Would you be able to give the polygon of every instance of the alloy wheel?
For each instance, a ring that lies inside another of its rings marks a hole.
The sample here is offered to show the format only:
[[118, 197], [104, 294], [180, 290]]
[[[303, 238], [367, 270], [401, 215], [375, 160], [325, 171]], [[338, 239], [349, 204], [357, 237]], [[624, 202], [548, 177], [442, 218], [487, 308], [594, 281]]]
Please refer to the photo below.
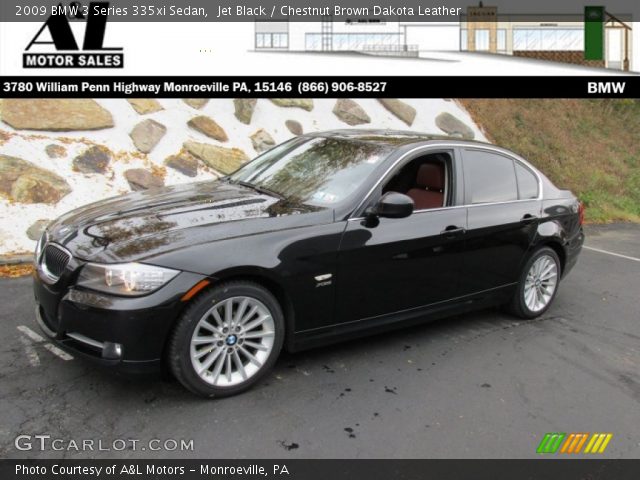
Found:
[[236, 296], [221, 301], [213, 305], [198, 321], [192, 335], [190, 345], [190, 356], [192, 365], [197, 375], [206, 382], [217, 387], [228, 387], [240, 384], [248, 380], [260, 370], [269, 357], [274, 345], [275, 329], [274, 319], [265, 304], [255, 298], [246, 296]]
[[537, 258], [530, 267], [525, 280], [524, 291], [524, 300], [528, 309], [533, 312], [538, 312], [544, 309], [552, 299], [558, 284], [558, 266], [554, 258], [546, 254]]

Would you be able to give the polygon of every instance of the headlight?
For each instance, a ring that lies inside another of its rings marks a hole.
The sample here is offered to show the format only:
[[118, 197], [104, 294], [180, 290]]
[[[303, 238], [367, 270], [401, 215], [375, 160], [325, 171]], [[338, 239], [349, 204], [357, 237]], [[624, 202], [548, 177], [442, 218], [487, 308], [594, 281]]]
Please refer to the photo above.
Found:
[[176, 276], [179, 272], [175, 270], [140, 263], [114, 264], [110, 265], [89, 263], [82, 268], [77, 284], [90, 289], [117, 295], [133, 296], [142, 295], [157, 290]]

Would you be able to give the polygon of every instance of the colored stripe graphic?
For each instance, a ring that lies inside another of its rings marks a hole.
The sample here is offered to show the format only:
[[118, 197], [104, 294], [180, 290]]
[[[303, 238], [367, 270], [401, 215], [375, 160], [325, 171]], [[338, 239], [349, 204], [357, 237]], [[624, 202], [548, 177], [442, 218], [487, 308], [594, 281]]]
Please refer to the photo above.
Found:
[[559, 453], [576, 454], [580, 452], [589, 435], [588, 433], [571, 433], [567, 438], [562, 447]]
[[[556, 453], [567, 454], [577, 454], [581, 453], [590, 454], [603, 454], [612, 438], [612, 433], [596, 433], [592, 434], [586, 433], [563, 433], [553, 432], [551, 433], [546, 433], [540, 443], [537, 449], [537, 453], [542, 454], [552, 454]], [[586, 443], [586, 448], [583, 449]]]
[[580, 453], [583, 446], [587, 440], [589, 436], [589, 434], [587, 433], [583, 433], [582, 436], [582, 438], [576, 447], [575, 452], [572, 453]]
[[549, 454], [556, 453], [561, 444], [563, 439], [566, 437], [566, 433], [547, 433], [543, 438], [537, 450], [537, 453], [544, 454]]
[[583, 453], [590, 453], [592, 454], [597, 453], [604, 453], [612, 437], [612, 433], [594, 433], [586, 447]]

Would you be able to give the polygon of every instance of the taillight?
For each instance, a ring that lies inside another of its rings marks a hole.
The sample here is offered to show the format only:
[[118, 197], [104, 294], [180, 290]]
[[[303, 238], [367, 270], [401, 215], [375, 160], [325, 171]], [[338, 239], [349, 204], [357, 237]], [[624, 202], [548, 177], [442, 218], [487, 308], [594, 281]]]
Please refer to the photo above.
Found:
[[584, 220], [585, 207], [583, 202], [579, 202], [578, 210], [579, 220], [579, 224], [583, 226]]

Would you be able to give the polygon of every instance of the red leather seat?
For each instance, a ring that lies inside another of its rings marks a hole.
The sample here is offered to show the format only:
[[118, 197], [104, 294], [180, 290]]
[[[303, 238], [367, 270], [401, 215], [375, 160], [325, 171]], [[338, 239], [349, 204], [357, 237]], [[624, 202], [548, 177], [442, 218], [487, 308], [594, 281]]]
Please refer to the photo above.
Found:
[[418, 210], [443, 207], [444, 201], [444, 166], [440, 163], [427, 163], [419, 167], [416, 179], [416, 186], [408, 191], [407, 194], [414, 202], [415, 206], [415, 210]]

